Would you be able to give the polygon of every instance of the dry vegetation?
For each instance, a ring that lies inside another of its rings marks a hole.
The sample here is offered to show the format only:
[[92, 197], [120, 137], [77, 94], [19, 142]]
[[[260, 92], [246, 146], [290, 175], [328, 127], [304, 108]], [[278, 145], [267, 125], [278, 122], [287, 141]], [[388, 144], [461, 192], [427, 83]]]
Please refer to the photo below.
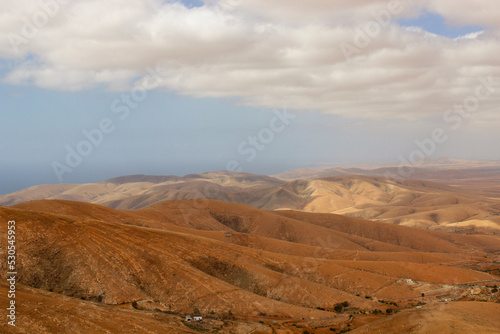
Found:
[[[15, 218], [18, 230], [20, 309], [19, 325], [13, 333], [151, 332], [186, 333], [203, 331], [217, 333], [337, 333], [358, 328], [385, 328], [385, 321], [397, 321], [386, 328], [396, 328], [414, 314], [424, 314], [436, 324], [440, 324], [440, 304], [450, 308], [454, 321], [464, 321], [479, 333], [492, 329], [496, 320], [478, 321], [473, 316], [461, 317], [468, 310], [460, 305], [475, 305], [480, 302], [494, 315], [500, 296], [494, 285], [500, 285], [499, 270], [500, 237], [488, 235], [464, 235], [406, 227], [336, 215], [289, 211], [269, 212], [238, 204], [209, 200], [165, 201], [136, 211], [122, 211], [87, 203], [58, 200], [41, 200], [0, 208], [0, 223]], [[191, 324], [182, 321], [185, 313], [201, 312], [206, 319], [201, 323]], [[0, 242], [5, 245], [5, 233]], [[416, 316], [415, 326], [421, 323]]]

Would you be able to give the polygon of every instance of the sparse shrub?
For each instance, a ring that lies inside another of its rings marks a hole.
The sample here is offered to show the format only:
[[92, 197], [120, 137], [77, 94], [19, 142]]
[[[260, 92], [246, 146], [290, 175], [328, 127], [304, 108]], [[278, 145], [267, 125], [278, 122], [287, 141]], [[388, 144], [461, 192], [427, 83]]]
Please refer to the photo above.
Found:
[[284, 273], [286, 271], [280, 267], [278, 266], [280, 265], [272, 264], [267, 263], [269, 264], [264, 264], [264, 266], [272, 270], [280, 273]]
[[138, 301], [133, 301], [132, 303], [132, 307], [135, 309], [139, 309], [137, 302]]
[[236, 319], [235, 318], [231, 310], [230, 310], [227, 312], [226, 319], [232, 320]]
[[334, 307], [334, 311], [338, 313], [342, 313], [343, 309], [349, 306], [349, 303], [347, 301], [343, 301], [345, 302], [335, 304]]
[[243, 219], [239, 216], [226, 212], [222, 212], [210, 211], [210, 215], [216, 220], [218, 221], [222, 224], [234, 230], [235, 231], [242, 233], [246, 233], [250, 232], [248, 228], [248, 227], [245, 226]]
[[223, 261], [213, 256], [201, 256], [195, 259], [187, 260], [191, 265], [197, 269], [200, 270], [209, 275], [229, 283], [243, 289], [265, 297], [267, 296], [267, 290], [259, 284], [259, 281], [254, 274], [234, 263]]
[[386, 314], [390, 315], [391, 313], [392, 315], [393, 310], [389, 308], [387, 309], [386, 310]]
[[208, 332], [208, 329], [202, 327], [198, 324], [188, 322], [184, 321], [183, 320], [183, 324], [187, 327], [193, 330], [200, 332]]
[[439, 223], [439, 215], [437, 213], [433, 213], [429, 215], [430, 218], [433, 222], [438, 223]]

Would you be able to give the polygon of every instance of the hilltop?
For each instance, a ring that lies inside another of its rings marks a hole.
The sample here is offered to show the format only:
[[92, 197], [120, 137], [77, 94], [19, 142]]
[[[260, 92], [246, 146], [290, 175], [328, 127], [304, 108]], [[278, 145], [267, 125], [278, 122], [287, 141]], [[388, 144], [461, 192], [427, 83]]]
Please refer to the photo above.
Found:
[[[342, 176], [328, 176], [328, 170], [309, 179], [284, 180], [273, 177], [245, 173], [215, 172], [182, 176], [150, 176], [140, 175], [121, 177], [95, 183], [76, 185], [65, 184], [36, 186], [0, 197], [0, 205], [14, 205], [32, 200], [47, 199], [62, 199], [93, 203], [124, 210], [136, 210], [167, 200], [211, 199], [242, 204], [265, 210], [296, 210], [308, 212], [333, 213], [399, 225], [470, 234], [479, 233], [500, 234], [500, 197], [496, 196], [499, 173], [491, 170], [421, 170], [417, 173], [421, 180], [404, 180], [364, 174], [381, 174], [382, 172], [358, 169], [346, 171]], [[452, 178], [456, 184], [446, 184]], [[477, 187], [477, 191], [470, 190], [473, 185]], [[346, 172], [359, 174], [349, 176]]]

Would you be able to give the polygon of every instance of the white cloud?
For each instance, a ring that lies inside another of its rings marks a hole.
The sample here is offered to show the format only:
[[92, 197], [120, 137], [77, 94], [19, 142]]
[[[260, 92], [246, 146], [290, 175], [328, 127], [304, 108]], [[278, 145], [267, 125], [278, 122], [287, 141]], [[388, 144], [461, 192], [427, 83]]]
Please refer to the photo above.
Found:
[[[500, 50], [498, 12], [492, 1], [447, 1], [443, 0], [409, 1], [398, 7], [390, 1], [274, 0], [230, 0], [206, 1], [206, 6], [189, 9], [177, 3], [131, 0], [112, 1], [82, 0], [61, 4], [58, 12], [15, 52], [8, 38], [15, 34], [22, 36], [23, 27], [40, 9], [38, 1], [32, 0], [13, 1], [1, 0], [0, 30], [6, 37], [0, 39], [0, 57], [16, 60], [2, 81], [11, 84], [32, 84], [49, 89], [80, 90], [103, 84], [114, 90], [123, 90], [137, 83], [149, 67], [161, 67], [163, 88], [196, 97], [240, 97], [242, 102], [254, 106], [315, 110], [350, 117], [402, 117], [417, 119], [429, 114], [437, 114], [474, 92], [481, 76], [500, 77]], [[453, 40], [428, 33], [422, 30], [399, 27], [393, 20], [402, 15], [409, 16], [423, 9], [435, 11], [454, 24], [472, 24], [486, 26], [484, 33], [475, 33]], [[487, 113], [498, 112], [499, 97], [491, 97], [481, 105]], [[346, 59], [346, 45], [352, 57]]]
[[471, 39], [476, 39], [482, 35], [483, 33], [484, 35], [484, 30], [480, 31], [479, 31], [463, 35], [456, 38], [453, 40], [461, 40], [468, 39], [473, 40]]
[[473, 1], [465, 0], [426, 0], [426, 6], [429, 10], [437, 13], [445, 17], [450, 24], [465, 25], [484, 25], [492, 27], [500, 28], [500, 9], [498, 6], [498, 2], [494, 0], [477, 0]]

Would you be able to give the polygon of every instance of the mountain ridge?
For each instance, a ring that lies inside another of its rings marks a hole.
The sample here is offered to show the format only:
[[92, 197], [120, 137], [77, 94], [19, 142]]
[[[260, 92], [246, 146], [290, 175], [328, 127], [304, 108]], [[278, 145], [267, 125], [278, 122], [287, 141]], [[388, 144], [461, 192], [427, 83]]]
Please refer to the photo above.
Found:
[[[94, 203], [118, 209], [132, 210], [146, 207], [165, 200], [215, 199], [223, 201], [243, 204], [266, 210], [296, 210], [309, 212], [332, 213], [401, 225], [466, 233], [500, 233], [500, 187], [496, 180], [500, 178], [500, 172], [485, 170], [457, 170], [452, 173], [447, 170], [425, 170], [426, 179], [392, 179], [381, 176], [374, 175], [372, 170], [355, 170], [366, 175], [317, 175], [319, 178], [301, 178], [288, 181], [268, 176], [223, 171], [187, 175], [183, 177], [136, 175], [119, 177], [95, 183], [72, 185], [68, 184], [37, 186], [25, 189], [11, 194], [0, 196], [0, 205], [13, 205], [31, 200], [46, 199], [62, 199]], [[471, 180], [468, 185], [461, 184], [460, 175]], [[445, 181], [451, 178], [455, 181], [451, 185]], [[470, 190], [475, 184], [477, 191]]]

